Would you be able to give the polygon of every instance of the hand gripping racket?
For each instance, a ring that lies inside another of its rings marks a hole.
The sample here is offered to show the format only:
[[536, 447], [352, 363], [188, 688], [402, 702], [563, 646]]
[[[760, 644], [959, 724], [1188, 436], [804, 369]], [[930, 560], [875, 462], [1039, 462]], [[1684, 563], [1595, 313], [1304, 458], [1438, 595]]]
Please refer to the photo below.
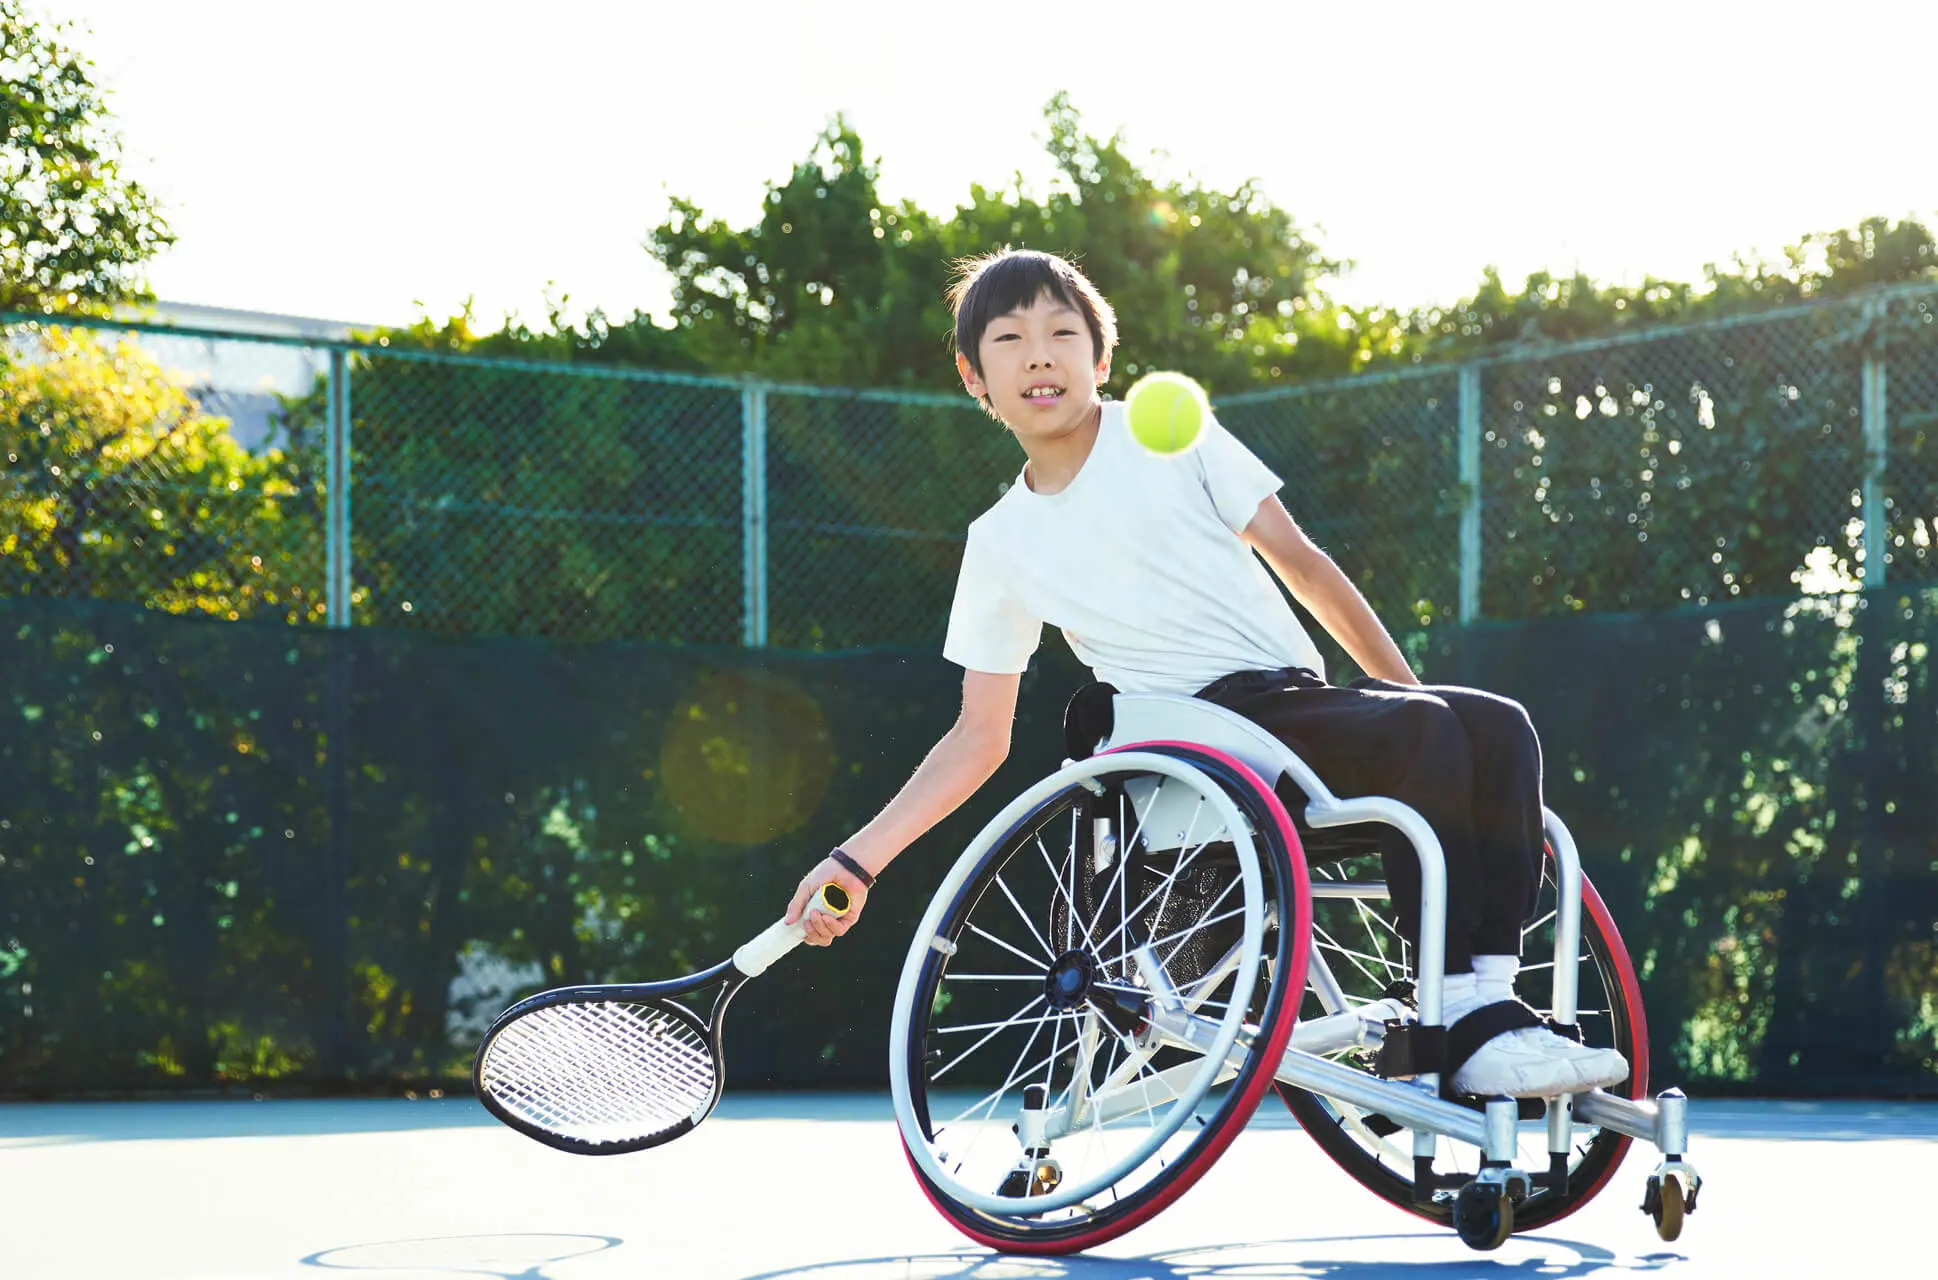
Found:
[[[616, 1154], [658, 1146], [682, 1136], [703, 1121], [715, 1107], [723, 1090], [721, 1030], [726, 1007], [739, 988], [802, 942], [806, 928], [799, 922], [775, 924], [736, 950], [730, 960], [692, 975], [659, 983], [591, 985], [553, 989], [531, 996], [504, 1011], [487, 1032], [476, 1057], [472, 1082], [483, 1105], [508, 1127], [555, 1148], [581, 1154]], [[851, 905], [844, 889], [833, 883], [823, 885], [807, 908], [843, 916]], [[679, 999], [717, 985], [721, 988], [704, 1020]]]

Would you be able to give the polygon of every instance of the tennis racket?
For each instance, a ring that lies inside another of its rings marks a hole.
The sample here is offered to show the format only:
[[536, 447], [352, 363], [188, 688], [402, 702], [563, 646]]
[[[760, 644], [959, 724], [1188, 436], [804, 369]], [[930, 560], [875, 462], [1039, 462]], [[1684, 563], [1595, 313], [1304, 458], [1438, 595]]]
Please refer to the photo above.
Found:
[[[776, 923], [736, 950], [728, 961], [689, 976], [651, 984], [608, 984], [558, 988], [536, 994], [506, 1009], [487, 1031], [474, 1063], [473, 1084], [483, 1105], [505, 1125], [550, 1146], [578, 1154], [617, 1154], [661, 1145], [684, 1135], [703, 1121], [715, 1107], [724, 1087], [721, 1031], [727, 1006], [740, 987], [800, 944], [805, 936], [804, 922]], [[845, 890], [832, 883], [823, 885], [807, 908], [843, 916], [851, 905]], [[704, 1019], [685, 1000], [716, 986], [721, 987]]]

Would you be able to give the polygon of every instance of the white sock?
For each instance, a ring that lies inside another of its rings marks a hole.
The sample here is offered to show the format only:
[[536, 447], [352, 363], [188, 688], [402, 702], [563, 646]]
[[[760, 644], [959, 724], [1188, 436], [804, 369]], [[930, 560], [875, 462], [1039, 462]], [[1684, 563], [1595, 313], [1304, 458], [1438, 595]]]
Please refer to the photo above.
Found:
[[1482, 1002], [1476, 972], [1469, 972], [1444, 975], [1442, 994], [1443, 1013], [1442, 1025], [1450, 1026], [1460, 1018], [1481, 1006]]
[[1481, 1004], [1498, 1003], [1514, 999], [1514, 985], [1520, 965], [1519, 957], [1511, 955], [1475, 955], [1473, 959], [1474, 973], [1478, 986], [1478, 998]]

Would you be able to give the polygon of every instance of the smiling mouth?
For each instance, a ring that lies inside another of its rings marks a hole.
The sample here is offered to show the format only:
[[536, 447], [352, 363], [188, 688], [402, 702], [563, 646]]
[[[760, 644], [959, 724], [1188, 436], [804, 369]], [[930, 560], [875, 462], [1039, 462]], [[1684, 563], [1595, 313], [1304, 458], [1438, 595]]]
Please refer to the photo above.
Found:
[[1064, 393], [1064, 389], [1057, 387], [1036, 387], [1026, 390], [1023, 394], [1023, 398], [1028, 401], [1043, 402], [1051, 402], [1061, 398]]

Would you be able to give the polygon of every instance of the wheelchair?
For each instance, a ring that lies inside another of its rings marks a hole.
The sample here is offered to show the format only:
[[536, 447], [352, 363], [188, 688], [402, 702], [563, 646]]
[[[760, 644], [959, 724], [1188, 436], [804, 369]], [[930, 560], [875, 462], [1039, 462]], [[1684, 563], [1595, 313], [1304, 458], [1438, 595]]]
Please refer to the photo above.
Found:
[[[1663, 1240], [1675, 1240], [1702, 1184], [1686, 1157], [1686, 1098], [1676, 1089], [1648, 1099], [1648, 1041], [1635, 971], [1605, 906], [1583, 875], [1567, 828], [1546, 813], [1547, 854], [1540, 905], [1524, 933], [1519, 995], [1560, 1032], [1622, 1051], [1633, 1068], [1624, 1086], [1547, 1100], [1476, 1099], [1442, 1089], [1447, 1033], [1441, 1023], [1446, 887], [1440, 844], [1420, 815], [1390, 798], [1336, 798], [1292, 750], [1237, 713], [1195, 698], [1091, 688], [1072, 702], [1070, 759], [1003, 809], [958, 858], [917, 927], [899, 981], [890, 1031], [893, 1112], [914, 1175], [937, 1210], [968, 1237], [1005, 1253], [1065, 1255], [1101, 1244], [1145, 1222], [1189, 1189], [1246, 1124], [1274, 1087], [1306, 1132], [1351, 1178], [1397, 1207], [1451, 1228], [1480, 1250], [1565, 1218], [1606, 1187], [1635, 1139], [1660, 1150], [1642, 1204]], [[1380, 838], [1396, 831], [1417, 853], [1423, 873], [1419, 945], [1401, 938], [1379, 869]]]

